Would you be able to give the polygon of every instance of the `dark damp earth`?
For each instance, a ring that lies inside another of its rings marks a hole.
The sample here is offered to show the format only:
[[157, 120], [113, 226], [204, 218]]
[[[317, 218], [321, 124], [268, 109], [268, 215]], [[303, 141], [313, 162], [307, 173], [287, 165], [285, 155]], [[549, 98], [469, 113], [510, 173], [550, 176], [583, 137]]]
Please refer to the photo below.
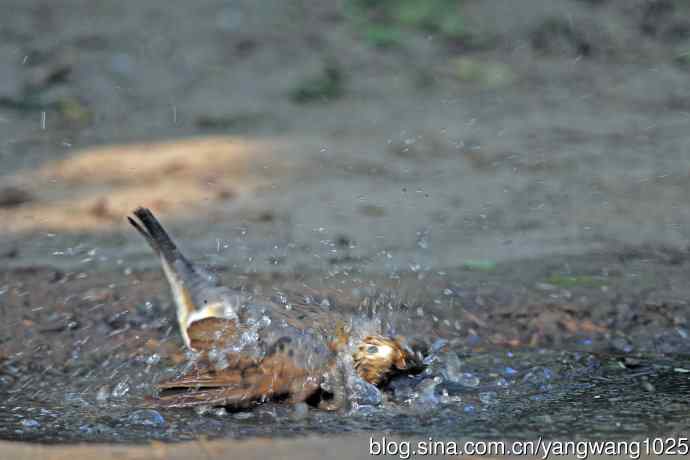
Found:
[[357, 309], [363, 302], [408, 318], [401, 327], [401, 333], [424, 335], [431, 345], [424, 373], [392, 380], [383, 394], [366, 390], [352, 395], [352, 406], [346, 414], [325, 412], [302, 405], [267, 403], [242, 411], [205, 407], [195, 410], [157, 410], [145, 406], [144, 396], [152, 394], [154, 382], [180, 371], [187, 362], [175, 324], [168, 293], [158, 270], [124, 268], [122, 272], [63, 272], [47, 268], [17, 269], [0, 274], [0, 296], [6, 325], [0, 338], [0, 438], [44, 442], [143, 442], [153, 439], [178, 442], [203, 436], [232, 438], [374, 431], [452, 438], [526, 438], [543, 437], [619, 438], [690, 430], [687, 414], [690, 407], [690, 341], [688, 337], [688, 254], [652, 248], [584, 256], [504, 263], [490, 269], [464, 268], [445, 272], [401, 273], [377, 280], [350, 272], [330, 280], [328, 289], [317, 276], [288, 277], [283, 275], [245, 276], [224, 272], [223, 276], [270, 296], [305, 292], [323, 308]]

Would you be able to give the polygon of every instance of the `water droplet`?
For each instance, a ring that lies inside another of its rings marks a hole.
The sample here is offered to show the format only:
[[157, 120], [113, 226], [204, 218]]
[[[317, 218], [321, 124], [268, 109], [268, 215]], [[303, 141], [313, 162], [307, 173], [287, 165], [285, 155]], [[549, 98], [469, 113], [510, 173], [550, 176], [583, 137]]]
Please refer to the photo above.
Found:
[[212, 348], [208, 353], [208, 357], [209, 359], [216, 369], [221, 370], [227, 369], [229, 366], [229, 364], [226, 353], [216, 348]]
[[212, 409], [212, 407], [207, 405], [202, 405], [194, 407], [194, 410], [197, 415], [202, 416], [208, 414]]
[[435, 340], [431, 347], [432, 353], [437, 353], [443, 349], [447, 344], [448, 346], [448, 341], [444, 339], [438, 338], [440, 339]]
[[495, 404], [498, 402], [497, 399], [497, 393], [492, 391], [488, 391], [490, 392], [484, 392], [479, 394], [479, 398], [482, 403], [488, 405]]
[[130, 390], [130, 387], [127, 381], [120, 381], [115, 387], [112, 392], [112, 397], [116, 398], [120, 398], [125, 396]]
[[505, 378], [501, 377], [500, 377], [495, 381], [496, 386], [501, 387], [506, 387], [510, 385], [510, 384]]
[[428, 227], [416, 232], [417, 241], [416, 239], [417, 246], [421, 249], [429, 249], [430, 245], [430, 235], [431, 231]]
[[471, 373], [462, 373], [459, 378], [457, 382], [458, 383], [463, 386], [471, 388], [477, 388], [480, 384], [480, 379], [475, 375]]
[[284, 294], [280, 292], [279, 292], [275, 294], [274, 299], [276, 302], [283, 305], [288, 304], [288, 297]]
[[152, 365], [158, 364], [159, 363], [161, 358], [159, 354], [155, 353], [151, 355], [146, 359], [147, 364]]
[[445, 355], [445, 365], [442, 370], [442, 374], [446, 379], [456, 383], [460, 383], [464, 385], [463, 383], [466, 374], [462, 372], [462, 363], [456, 353], [450, 352]]
[[352, 403], [354, 408], [365, 405], [372, 406], [379, 405], [382, 401], [382, 393], [377, 387], [361, 379], [357, 378], [354, 382], [350, 389], [350, 393], [349, 398]]
[[303, 419], [307, 417], [309, 413], [309, 408], [307, 404], [305, 403], [299, 403], [294, 406], [293, 411], [291, 415], [291, 418], [296, 419]]
[[110, 396], [111, 392], [110, 387], [107, 385], [102, 385], [98, 390], [96, 394], [96, 400], [100, 402], [102, 402], [108, 400]]
[[64, 394], [64, 401], [68, 403], [75, 404], [84, 405], [88, 405], [88, 404], [84, 399], [80, 393], [69, 392]]
[[417, 402], [423, 404], [437, 405], [440, 401], [439, 397], [436, 393], [436, 388], [441, 381], [439, 377], [431, 379], [433, 378], [426, 379], [419, 384], [417, 388], [418, 391], [417, 396]]
[[550, 368], [536, 366], [530, 369], [530, 371], [526, 373], [522, 379], [523, 383], [530, 383], [536, 385], [541, 385], [550, 381], [553, 377], [553, 372]]

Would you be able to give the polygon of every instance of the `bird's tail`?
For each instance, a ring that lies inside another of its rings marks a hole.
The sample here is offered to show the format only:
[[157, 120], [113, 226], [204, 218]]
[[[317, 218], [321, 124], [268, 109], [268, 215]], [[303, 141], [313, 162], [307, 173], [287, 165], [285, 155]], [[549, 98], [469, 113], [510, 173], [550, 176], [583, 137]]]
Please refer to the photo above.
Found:
[[143, 236], [155, 252], [165, 259], [171, 266], [177, 260], [184, 260], [184, 256], [180, 252], [170, 237], [161, 224], [151, 211], [148, 208], [140, 207], [132, 212], [138, 221], [128, 216], [128, 220], [133, 227]]
[[194, 303], [192, 290], [195, 286], [195, 282], [200, 280], [195, 275], [194, 266], [184, 257], [153, 213], [147, 208], [139, 207], [133, 213], [136, 218], [128, 217], [130, 223], [145, 239], [160, 258], [163, 270], [170, 285], [177, 308], [178, 324], [186, 345], [190, 346], [189, 338], [186, 332], [190, 315], [196, 310]]

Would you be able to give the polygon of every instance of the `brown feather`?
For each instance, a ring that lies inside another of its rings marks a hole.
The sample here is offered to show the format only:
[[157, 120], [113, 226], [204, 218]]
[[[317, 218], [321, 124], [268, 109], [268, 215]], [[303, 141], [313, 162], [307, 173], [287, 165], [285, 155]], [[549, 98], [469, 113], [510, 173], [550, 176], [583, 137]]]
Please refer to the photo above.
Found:
[[192, 322], [187, 329], [187, 333], [190, 339], [190, 343], [192, 348], [198, 351], [206, 350], [207, 351], [213, 348], [224, 348], [236, 339], [238, 332], [237, 323], [235, 320], [213, 317], [208, 317]]
[[285, 356], [275, 354], [264, 359], [260, 364], [242, 369], [229, 369], [222, 371], [210, 371], [194, 376], [188, 376], [160, 384], [159, 388], [164, 390], [157, 399], [151, 400], [154, 404], [165, 407], [189, 407], [199, 405], [220, 405], [238, 408], [246, 407], [253, 403], [281, 396], [289, 396], [292, 403], [306, 400], [320, 388], [320, 376], [297, 365]]

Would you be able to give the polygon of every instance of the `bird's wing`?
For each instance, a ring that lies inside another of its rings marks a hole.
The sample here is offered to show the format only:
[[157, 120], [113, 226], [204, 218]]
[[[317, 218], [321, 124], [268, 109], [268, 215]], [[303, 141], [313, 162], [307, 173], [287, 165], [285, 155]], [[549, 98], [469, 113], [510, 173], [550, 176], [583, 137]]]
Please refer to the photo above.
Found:
[[280, 397], [288, 398], [292, 402], [304, 401], [320, 390], [321, 376], [322, 369], [307, 367], [295, 357], [293, 347], [277, 347], [274, 352], [257, 362], [249, 360], [239, 361], [232, 367], [221, 370], [209, 368], [194, 371], [180, 378], [158, 385], [162, 391], [158, 397], [150, 400], [153, 405], [165, 407], [189, 407], [201, 405], [219, 405], [240, 408], [248, 407], [258, 402]]

